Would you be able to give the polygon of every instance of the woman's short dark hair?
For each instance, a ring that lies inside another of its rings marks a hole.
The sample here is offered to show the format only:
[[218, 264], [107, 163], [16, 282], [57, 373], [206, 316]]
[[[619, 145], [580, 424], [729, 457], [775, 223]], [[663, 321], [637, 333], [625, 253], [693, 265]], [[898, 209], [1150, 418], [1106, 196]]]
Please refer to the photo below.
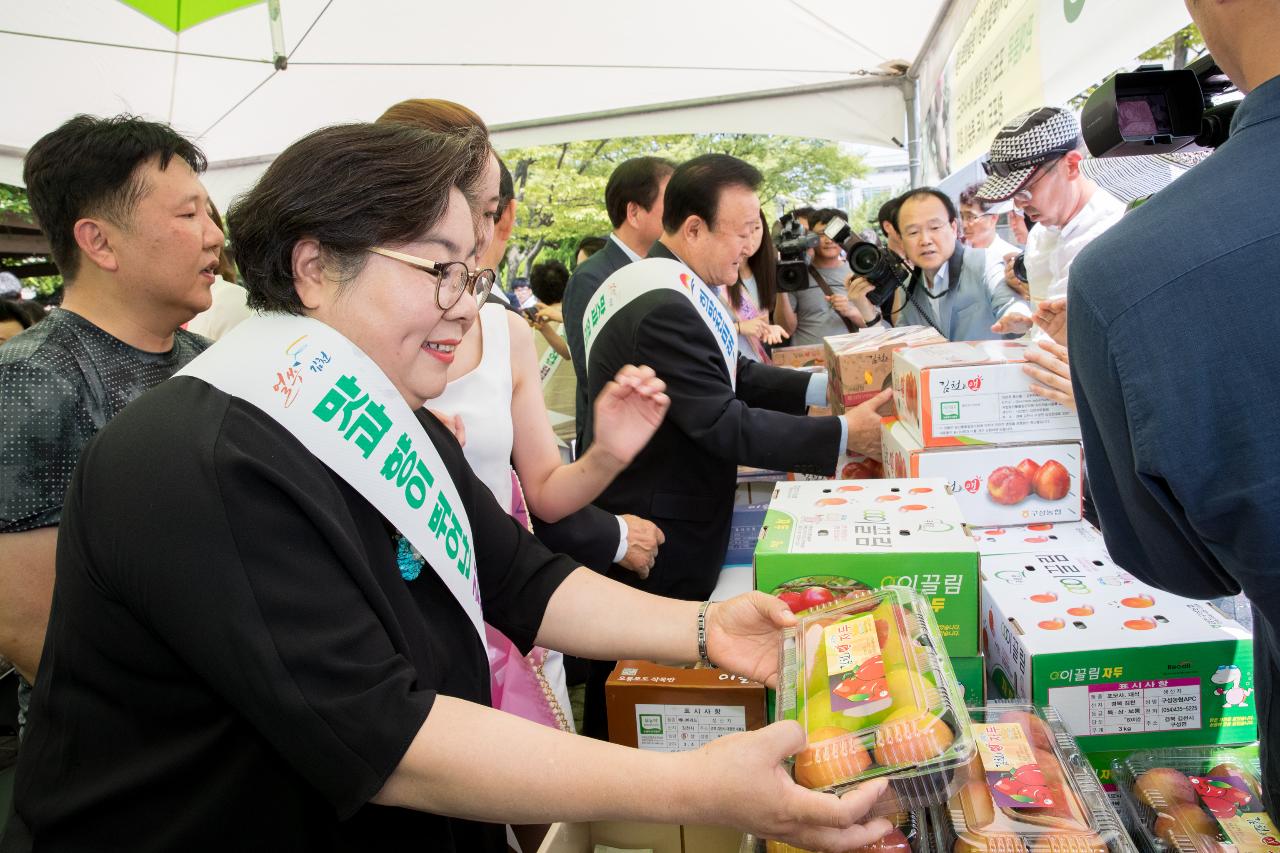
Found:
[[26, 153], [23, 176], [33, 212], [50, 243], [52, 257], [64, 279], [71, 282], [79, 272], [80, 258], [73, 225], [81, 218], [99, 216], [121, 225], [127, 224], [136, 205], [149, 190], [138, 168], [154, 158], [163, 172], [175, 156], [179, 157], [198, 175], [207, 167], [204, 155], [196, 146], [167, 125], [124, 114], [105, 119], [81, 113], [37, 141]]
[[553, 305], [559, 303], [563, 300], [564, 293], [569, 277], [569, 271], [562, 262], [554, 259], [535, 265], [530, 272], [529, 285], [536, 299], [545, 305]]
[[301, 314], [303, 306], [295, 290], [292, 267], [293, 250], [298, 241], [312, 238], [320, 243], [324, 264], [343, 283], [359, 273], [372, 246], [400, 246], [418, 239], [445, 215], [453, 187], [471, 197], [475, 196], [491, 151], [483, 131], [475, 128], [438, 134], [402, 123], [338, 125], [317, 130], [292, 144], [274, 160], [254, 187], [234, 202], [227, 217], [249, 306], [257, 310]]
[[731, 187], [743, 187], [755, 192], [762, 182], [762, 174], [751, 164], [729, 155], [712, 153], [698, 156], [678, 166], [667, 186], [664, 198], [663, 225], [666, 233], [675, 233], [689, 217], [696, 215], [714, 229], [721, 191]]
[[933, 187], [923, 187], [910, 190], [901, 196], [893, 213], [893, 222], [895, 229], [901, 232], [901, 228], [899, 223], [901, 210], [909, 200], [925, 197], [932, 197], [938, 199], [946, 209], [949, 221], [954, 223], [958, 218], [958, 212], [956, 206], [951, 197], [941, 190]]
[[652, 156], [643, 156], [623, 161], [613, 170], [606, 185], [605, 194], [606, 210], [613, 228], [618, 228], [625, 222], [629, 203], [635, 203], [645, 210], [651, 210], [657, 200], [659, 187], [663, 179], [671, 175], [676, 165], [663, 158]]

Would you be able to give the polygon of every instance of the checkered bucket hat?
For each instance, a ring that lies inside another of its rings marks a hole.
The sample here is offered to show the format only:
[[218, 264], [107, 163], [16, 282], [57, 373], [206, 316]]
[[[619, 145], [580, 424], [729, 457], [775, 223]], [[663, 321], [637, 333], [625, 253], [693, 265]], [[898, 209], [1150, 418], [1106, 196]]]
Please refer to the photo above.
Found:
[[1028, 182], [1038, 167], [1077, 148], [1080, 141], [1080, 125], [1071, 111], [1060, 108], [1044, 107], [1018, 115], [1000, 130], [991, 145], [987, 160], [982, 164], [989, 175], [976, 194], [979, 199], [988, 202], [998, 202], [1008, 200]]

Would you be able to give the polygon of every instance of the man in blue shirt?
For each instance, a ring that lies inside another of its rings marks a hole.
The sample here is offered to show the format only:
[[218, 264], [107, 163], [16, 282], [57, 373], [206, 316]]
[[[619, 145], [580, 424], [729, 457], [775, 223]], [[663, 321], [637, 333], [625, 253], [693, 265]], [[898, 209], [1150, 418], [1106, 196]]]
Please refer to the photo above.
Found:
[[1273, 816], [1280, 801], [1280, 716], [1273, 706], [1280, 650], [1280, 397], [1275, 339], [1280, 307], [1280, 176], [1275, 153], [1280, 147], [1280, 4], [1276, 0], [1186, 0], [1215, 60], [1246, 95], [1234, 118], [1228, 143], [1095, 241], [1075, 261], [1070, 280], [1069, 346], [1072, 372], [1093, 493], [1109, 550], [1118, 563], [1146, 582], [1178, 594], [1205, 599], [1244, 591], [1254, 604], [1255, 697], [1265, 786]]

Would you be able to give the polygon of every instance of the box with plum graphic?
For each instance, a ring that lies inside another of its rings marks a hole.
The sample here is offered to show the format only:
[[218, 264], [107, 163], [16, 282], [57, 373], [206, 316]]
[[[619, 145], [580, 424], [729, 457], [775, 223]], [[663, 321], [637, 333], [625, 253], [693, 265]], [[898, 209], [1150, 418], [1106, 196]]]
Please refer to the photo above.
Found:
[[1079, 520], [1082, 508], [1082, 453], [1079, 441], [1070, 441], [924, 448], [897, 418], [886, 418], [882, 423], [882, 456], [886, 475], [893, 477], [922, 477], [943, 479], [960, 506], [966, 522], [972, 526], [1019, 525]]

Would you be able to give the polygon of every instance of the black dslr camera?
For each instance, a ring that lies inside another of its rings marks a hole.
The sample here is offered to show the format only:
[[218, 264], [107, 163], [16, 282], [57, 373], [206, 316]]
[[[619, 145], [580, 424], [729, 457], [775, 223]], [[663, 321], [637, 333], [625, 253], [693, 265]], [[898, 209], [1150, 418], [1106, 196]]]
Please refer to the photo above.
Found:
[[879, 308], [891, 299], [896, 288], [906, 283], [910, 276], [910, 271], [899, 256], [891, 250], [872, 242], [856, 242], [847, 251], [849, 264], [855, 274], [866, 279], [874, 285], [874, 289], [868, 294], [868, 300]]
[[[874, 243], [862, 241], [844, 220], [838, 217], [826, 224], [822, 234], [843, 248], [851, 269], [857, 276], [865, 278], [875, 286], [868, 296], [870, 302], [878, 308], [890, 300], [895, 289], [908, 279], [910, 272], [897, 254]], [[774, 231], [775, 246], [779, 252], [778, 275], [778, 291], [783, 292], [803, 291], [810, 286], [807, 251], [819, 245], [820, 235], [806, 231], [800, 223], [787, 215], [780, 220]]]
[[875, 288], [867, 295], [868, 300], [878, 308], [891, 300], [895, 289], [909, 280], [910, 272], [901, 259], [894, 252], [875, 243], [861, 240], [844, 220], [837, 218], [828, 223], [824, 231], [825, 235], [844, 249], [850, 267], [854, 274], [871, 282]]
[[805, 290], [809, 285], [807, 252], [819, 244], [821, 238], [817, 234], [807, 231], [801, 222], [793, 218], [791, 214], [786, 214], [778, 221], [773, 230], [772, 236], [779, 258], [777, 265], [777, 284], [779, 292], [796, 292]]

